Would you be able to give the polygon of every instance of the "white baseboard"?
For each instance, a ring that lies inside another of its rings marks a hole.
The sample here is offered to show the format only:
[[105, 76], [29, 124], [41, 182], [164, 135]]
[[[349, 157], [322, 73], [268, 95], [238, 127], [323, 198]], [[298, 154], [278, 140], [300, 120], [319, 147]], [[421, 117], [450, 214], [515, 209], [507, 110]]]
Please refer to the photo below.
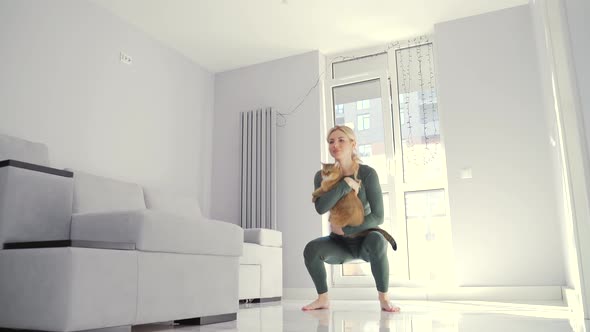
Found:
[[[394, 300], [429, 300], [440, 301], [444, 300], [487, 301], [564, 301], [564, 299], [561, 286], [520, 286], [518, 287], [457, 287], [433, 288], [411, 287], [390, 287], [389, 292], [390, 298]], [[376, 290], [373, 288], [354, 288], [334, 287], [329, 290], [331, 300], [372, 300], [376, 298]], [[283, 293], [283, 299], [288, 300], [307, 300], [315, 298], [317, 295], [315, 288], [284, 288]]]

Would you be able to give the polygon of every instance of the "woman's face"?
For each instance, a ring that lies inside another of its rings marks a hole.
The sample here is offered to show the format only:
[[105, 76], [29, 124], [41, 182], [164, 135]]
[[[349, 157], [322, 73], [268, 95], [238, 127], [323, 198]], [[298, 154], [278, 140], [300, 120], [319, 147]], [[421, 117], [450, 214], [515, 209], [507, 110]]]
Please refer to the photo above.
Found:
[[331, 155], [335, 160], [340, 161], [351, 159], [354, 146], [352, 142], [341, 130], [336, 130], [328, 136], [329, 150]]

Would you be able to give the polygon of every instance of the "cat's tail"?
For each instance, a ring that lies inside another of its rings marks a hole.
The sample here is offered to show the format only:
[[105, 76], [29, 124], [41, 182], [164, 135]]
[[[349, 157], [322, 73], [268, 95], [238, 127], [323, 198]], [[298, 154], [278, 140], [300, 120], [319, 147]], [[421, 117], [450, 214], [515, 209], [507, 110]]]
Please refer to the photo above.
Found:
[[380, 228], [376, 227], [377, 228], [370, 228], [361, 232], [351, 235], [351, 237], [359, 237], [368, 235], [371, 232], [377, 232], [381, 233], [384, 237], [390, 244], [391, 245], [393, 250], [396, 251], [397, 249], [397, 244], [394, 238], [386, 231]]

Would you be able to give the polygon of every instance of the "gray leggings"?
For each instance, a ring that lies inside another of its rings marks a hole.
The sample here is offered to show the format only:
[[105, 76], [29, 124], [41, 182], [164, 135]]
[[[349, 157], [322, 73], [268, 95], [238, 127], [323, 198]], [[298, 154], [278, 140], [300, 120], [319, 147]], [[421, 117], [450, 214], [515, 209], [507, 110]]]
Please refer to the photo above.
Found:
[[376, 284], [377, 290], [384, 293], [388, 291], [389, 275], [389, 267], [387, 257], [387, 251], [388, 243], [381, 233], [375, 232], [371, 232], [366, 237], [350, 238], [345, 237], [332, 233], [328, 236], [318, 238], [309, 242], [306, 246], [303, 253], [306, 267], [315, 285], [318, 294], [326, 293], [328, 290], [326, 278], [326, 271], [324, 263], [333, 264], [342, 264], [359, 258], [370, 263], [373, 276]]

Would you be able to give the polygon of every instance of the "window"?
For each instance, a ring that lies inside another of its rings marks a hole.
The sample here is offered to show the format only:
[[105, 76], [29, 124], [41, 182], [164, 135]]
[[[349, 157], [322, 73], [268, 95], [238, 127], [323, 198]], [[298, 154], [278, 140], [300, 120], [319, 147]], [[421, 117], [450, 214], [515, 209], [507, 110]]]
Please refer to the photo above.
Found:
[[370, 114], [362, 114], [357, 116], [357, 122], [358, 126], [357, 126], [359, 131], [364, 130], [370, 129]]
[[359, 145], [358, 150], [360, 158], [361, 157], [370, 157], [372, 154], [372, 146], [369, 144], [365, 144], [363, 145]]
[[[374, 66], [369, 70], [351, 60], [332, 65], [340, 74], [330, 73], [327, 83], [331, 93], [330, 103], [326, 110], [334, 109], [335, 116], [327, 118], [338, 124], [343, 122], [353, 129], [357, 135], [358, 153], [363, 162], [377, 170], [383, 194], [384, 222], [381, 226], [395, 236], [399, 248], [395, 255], [388, 255], [390, 267], [390, 283], [415, 285], [452, 284], [454, 277], [450, 213], [446, 209], [448, 202], [446, 183], [446, 164], [442, 150], [432, 43], [418, 42], [411, 46], [389, 50], [374, 57], [384, 57], [379, 62], [381, 69]], [[332, 265], [332, 282], [337, 286], [374, 285], [369, 263]], [[342, 110], [346, 104], [346, 114], [338, 113]]]
[[335, 107], [335, 113], [338, 114], [344, 114], [344, 104], [337, 104]]
[[360, 100], [358, 101], [357, 102], [357, 110], [362, 110], [369, 109], [370, 107], [370, 100]]

